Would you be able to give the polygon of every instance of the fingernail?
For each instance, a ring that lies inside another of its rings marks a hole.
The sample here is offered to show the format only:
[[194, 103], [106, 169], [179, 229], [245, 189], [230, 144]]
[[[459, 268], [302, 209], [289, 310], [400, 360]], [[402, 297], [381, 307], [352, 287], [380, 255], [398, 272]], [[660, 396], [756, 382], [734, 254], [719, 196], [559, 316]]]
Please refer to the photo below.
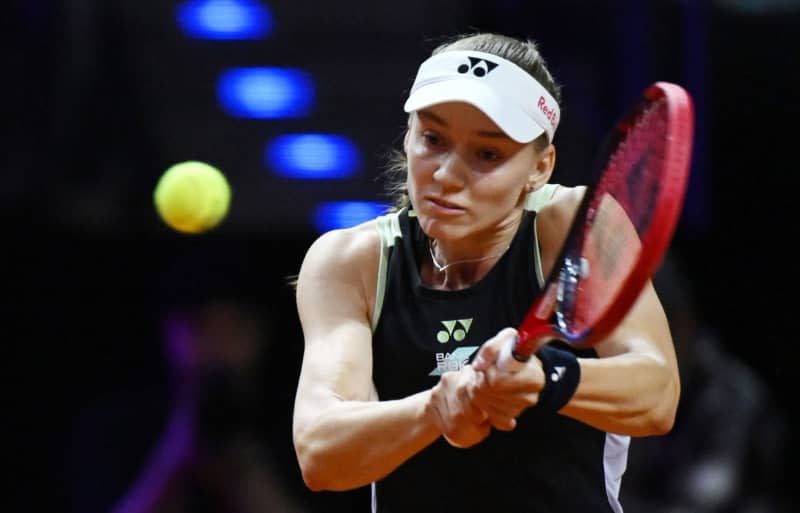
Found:
[[479, 355], [474, 360], [472, 364], [474, 369], [479, 370], [483, 370], [483, 369], [486, 365], [486, 361], [483, 357]]

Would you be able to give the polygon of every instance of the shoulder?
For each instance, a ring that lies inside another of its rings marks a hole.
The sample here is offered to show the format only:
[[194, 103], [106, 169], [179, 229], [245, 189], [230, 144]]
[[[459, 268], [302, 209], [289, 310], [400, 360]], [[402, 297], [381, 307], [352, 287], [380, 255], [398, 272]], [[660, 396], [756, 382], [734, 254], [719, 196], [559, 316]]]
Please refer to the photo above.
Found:
[[371, 220], [350, 228], [331, 230], [319, 236], [311, 245], [307, 251], [300, 270], [300, 278], [304, 274], [321, 272], [328, 273], [332, 271], [340, 272], [359, 269], [368, 263], [377, 261], [380, 254], [380, 238], [377, 226], [377, 220]]
[[543, 272], [547, 275], [561, 250], [576, 212], [586, 191], [586, 186], [569, 187], [565, 186], [558, 186], [549, 201], [541, 207], [537, 213], [536, 222], [537, 237], [541, 252]]
[[366, 304], [370, 304], [376, 282], [381, 248], [381, 242], [376, 220], [371, 220], [350, 228], [331, 230], [321, 235], [311, 244], [304, 257], [297, 280], [298, 301], [309, 292], [317, 296], [321, 288], [326, 288], [350, 295], [354, 294], [362, 299]]
[[560, 226], [566, 225], [568, 227], [578, 208], [586, 190], [585, 186], [570, 187], [559, 185], [555, 189], [549, 201], [541, 207], [537, 213], [541, 223], [551, 223]]

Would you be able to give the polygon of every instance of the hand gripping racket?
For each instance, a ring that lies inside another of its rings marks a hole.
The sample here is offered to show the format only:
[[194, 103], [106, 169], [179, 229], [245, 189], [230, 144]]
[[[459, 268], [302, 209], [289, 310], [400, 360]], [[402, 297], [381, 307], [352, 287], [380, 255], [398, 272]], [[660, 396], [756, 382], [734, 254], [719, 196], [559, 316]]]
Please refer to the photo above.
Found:
[[557, 338], [579, 348], [590, 347], [608, 336], [629, 311], [653, 273], [657, 270], [668, 248], [678, 221], [688, 180], [693, 133], [693, 105], [690, 95], [680, 86], [666, 82], [657, 82], [646, 89], [637, 103], [612, 130], [599, 157], [599, 175], [587, 189], [575, 215], [560, 255], [548, 277], [542, 292], [519, 327], [519, 339], [504, 348], [499, 358], [498, 366], [514, 371], [518, 369], [545, 343]]

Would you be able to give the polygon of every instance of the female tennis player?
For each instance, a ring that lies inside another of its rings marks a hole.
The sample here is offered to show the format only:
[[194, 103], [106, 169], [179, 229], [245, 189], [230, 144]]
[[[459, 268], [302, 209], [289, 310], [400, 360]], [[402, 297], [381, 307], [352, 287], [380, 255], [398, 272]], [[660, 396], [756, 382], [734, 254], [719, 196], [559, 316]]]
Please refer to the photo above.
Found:
[[295, 449], [305, 483], [313, 490], [348, 490], [372, 484], [372, 512], [622, 512], [618, 497], [631, 436], [663, 435], [672, 428], [681, 389], [667, 318], [650, 283], [617, 329], [592, 349], [579, 351], [553, 343], [542, 349], [514, 374], [496, 367], [497, 354], [511, 340], [557, 258], [583, 190], [548, 183], [557, 158], [553, 140], [560, 118], [560, 92], [534, 42], [483, 33], [459, 36], [436, 48], [420, 67], [404, 108], [409, 116], [398, 170], [401, 178], [389, 182], [398, 200], [393, 212], [355, 227], [323, 233], [308, 249], [297, 279], [297, 305], [306, 344], [297, 391], [293, 423]]

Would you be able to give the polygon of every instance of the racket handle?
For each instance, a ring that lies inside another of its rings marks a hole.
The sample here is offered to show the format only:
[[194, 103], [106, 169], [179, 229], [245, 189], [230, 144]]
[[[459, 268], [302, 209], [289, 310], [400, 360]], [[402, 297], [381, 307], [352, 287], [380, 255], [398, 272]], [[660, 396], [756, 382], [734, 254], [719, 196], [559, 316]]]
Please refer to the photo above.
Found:
[[517, 372], [523, 368], [527, 359], [523, 360], [519, 360], [515, 355], [514, 351], [516, 343], [516, 339], [512, 338], [502, 348], [497, 360], [497, 367], [508, 372], [513, 373]]

